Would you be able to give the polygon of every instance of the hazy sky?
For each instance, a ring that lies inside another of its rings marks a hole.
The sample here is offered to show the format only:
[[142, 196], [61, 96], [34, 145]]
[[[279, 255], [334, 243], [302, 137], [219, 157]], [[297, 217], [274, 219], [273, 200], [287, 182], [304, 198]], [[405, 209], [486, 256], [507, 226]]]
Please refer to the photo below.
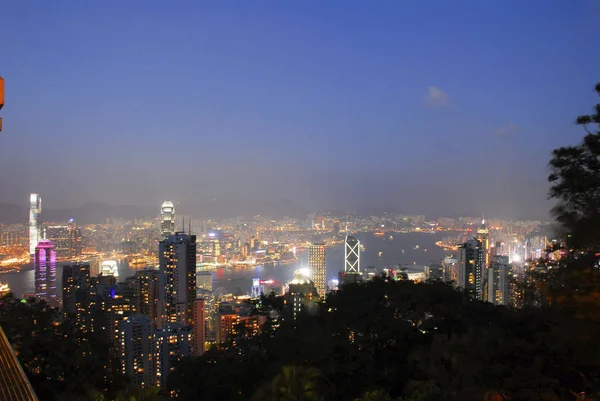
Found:
[[592, 88], [600, 78], [597, 22], [600, 18], [600, 1], [586, 0], [326, 1], [322, 0], [160, 1], [4, 1], [0, 5], [0, 73], [6, 80], [6, 104], [1, 113], [5, 128], [0, 134], [0, 200], [25, 205], [28, 192], [41, 192], [46, 207], [77, 206], [89, 201], [123, 204], [155, 205], [166, 199], [183, 202], [217, 199], [290, 199], [309, 209], [352, 209], [371, 205], [409, 212], [532, 215], [544, 215], [550, 204], [546, 201], [547, 162], [552, 148], [580, 140], [584, 131], [572, 124], [578, 113], [589, 112], [597, 100]]

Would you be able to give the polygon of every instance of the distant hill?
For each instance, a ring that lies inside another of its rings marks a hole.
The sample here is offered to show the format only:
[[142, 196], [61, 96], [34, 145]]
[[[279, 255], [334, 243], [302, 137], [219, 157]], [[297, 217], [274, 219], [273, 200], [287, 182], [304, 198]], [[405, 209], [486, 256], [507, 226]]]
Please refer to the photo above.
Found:
[[[190, 204], [176, 205], [176, 214], [205, 219], [211, 218], [220, 219], [242, 216], [251, 217], [257, 214], [274, 218], [281, 218], [285, 216], [300, 218], [306, 216], [307, 211], [293, 202], [286, 200], [272, 202], [254, 201], [223, 200], [219, 201]], [[152, 207], [141, 207], [128, 205], [116, 206], [95, 202], [85, 204], [81, 207], [68, 209], [43, 209], [43, 220], [49, 222], [65, 222], [72, 218], [80, 224], [88, 224], [103, 223], [109, 218], [119, 218], [127, 220], [158, 217], [160, 206]], [[0, 223], [7, 224], [28, 223], [28, 209], [15, 204], [7, 203], [0, 203]]]
[[18, 205], [10, 203], [4, 203], [0, 202], [0, 223], [11, 224], [24, 223], [28, 221], [28, 211]]

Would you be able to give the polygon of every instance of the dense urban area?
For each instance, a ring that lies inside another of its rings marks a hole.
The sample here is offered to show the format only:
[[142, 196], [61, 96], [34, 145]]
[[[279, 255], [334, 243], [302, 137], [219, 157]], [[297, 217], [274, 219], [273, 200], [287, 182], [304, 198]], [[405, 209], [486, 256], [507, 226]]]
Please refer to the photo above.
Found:
[[[534, 172], [520, 171], [540, 161], [515, 149], [529, 142], [540, 147], [539, 139], [508, 140], [522, 129], [514, 123], [493, 131], [493, 141], [482, 134], [495, 114], [520, 116], [529, 125], [539, 124], [560, 107], [541, 96], [542, 84], [528, 86], [521, 62], [530, 54], [558, 53], [552, 40], [521, 43], [508, 20], [499, 2], [488, 20], [469, 13], [477, 23], [466, 40], [479, 44], [479, 30], [492, 31], [510, 52], [486, 39], [478, 47], [460, 41], [461, 26], [449, 30], [459, 35], [434, 52], [427, 43], [447, 34], [433, 6], [412, 30], [427, 24], [417, 58], [404, 43], [412, 18], [391, 19], [381, 4], [373, 21], [362, 18], [368, 7], [345, 13], [336, 47], [332, 25], [337, 22], [294, 8], [286, 21], [282, 7], [244, 14], [255, 25], [231, 12], [196, 11], [206, 19], [197, 21], [168, 9], [121, 20], [108, 1], [93, 13], [94, 2], [73, 2], [69, 14], [61, 1], [39, 14], [11, 5], [18, 25], [0, 17], [0, 35], [24, 47], [23, 62], [43, 65], [49, 88], [29, 80], [32, 72], [16, 63], [8, 72], [22, 78], [16, 92], [29, 93], [10, 104], [23, 109], [16, 114], [4, 114], [4, 80], [0, 77], [0, 108], [6, 121], [18, 118], [21, 131], [9, 128], [12, 137], [25, 136], [29, 160], [16, 162], [5, 148], [11, 141], [0, 135], [0, 179], [0, 207], [0, 401], [591, 401], [600, 399], [600, 104], [579, 110], [583, 98], [570, 100], [579, 136], [564, 141], [545, 158], [549, 206], [548, 219], [516, 220], [500, 210], [511, 196], [522, 196], [511, 216], [533, 216]], [[223, 202], [211, 190], [243, 198], [289, 195], [290, 187], [298, 197], [319, 198], [313, 205], [349, 202], [334, 209], [315, 207], [295, 213], [229, 211], [230, 219], [190, 205], [212, 199], [212, 206]], [[421, 108], [396, 93], [412, 91], [420, 75], [452, 78], [465, 93], [454, 97], [431, 85]], [[73, 203], [100, 196], [146, 200], [151, 206], [132, 201], [119, 213], [101, 201], [85, 205], [102, 211], [87, 215], [81, 209], [53, 209], [61, 196]], [[44, 141], [28, 132], [38, 118], [69, 132], [101, 127], [107, 138], [54, 137], [44, 130]], [[23, 34], [48, 19], [65, 37], [42, 50]], [[554, 61], [535, 74], [554, 74], [557, 97], [569, 97], [565, 76], [588, 70]], [[545, 3], [543, 11], [554, 15], [556, 25], [524, 24], [530, 31], [564, 32], [563, 19], [582, 25], [588, 20], [570, 10], [560, 15]], [[486, 71], [503, 71], [511, 66], [494, 56], [496, 52], [520, 68], [501, 83], [490, 82], [503, 74], [479, 76], [470, 66], [486, 60]], [[78, 81], [63, 82], [82, 73], [97, 92], [68, 95]], [[45, 100], [32, 99], [48, 90], [69, 114], [56, 115]], [[228, 34], [198, 36], [205, 44], [186, 42], [200, 29], [220, 29], [225, 20]], [[343, 53], [335, 70], [309, 70], [326, 64], [334, 48]], [[452, 56], [461, 46], [476, 56], [452, 67]], [[115, 84], [101, 80], [104, 69], [120, 71], [125, 80]], [[53, 58], [55, 52], [68, 56], [69, 76], [59, 79], [62, 59]], [[387, 80], [385, 71], [400, 69], [405, 77], [402, 85]], [[503, 100], [497, 89], [508, 82], [519, 96]], [[560, 39], [579, 49], [585, 49], [574, 30]], [[356, 69], [380, 51], [379, 64], [366, 64], [362, 83]], [[424, 205], [417, 215], [402, 202], [404, 196]], [[522, 106], [539, 102], [549, 111], [544, 114]], [[253, 157], [267, 159], [267, 170], [253, 167]], [[92, 36], [75, 15], [101, 30]], [[468, 124], [456, 117], [470, 103]], [[313, 23], [295, 32], [292, 27], [303, 18]], [[105, 16], [128, 35], [115, 35]], [[165, 118], [141, 123], [165, 108]], [[532, 18], [525, 1], [518, 18]], [[455, 207], [468, 213], [429, 213]], [[236, 66], [242, 66], [242, 81], [233, 80]], [[222, 119], [216, 118], [221, 102], [228, 105]], [[378, 32], [369, 41], [354, 32]], [[189, 77], [211, 78], [194, 87]], [[383, 136], [404, 132], [400, 143]], [[434, 191], [423, 177], [440, 180]], [[270, 116], [260, 115], [259, 103], [265, 103]], [[233, 124], [236, 135], [227, 136], [226, 124]], [[418, 124], [438, 118], [422, 132]], [[4, 35], [7, 22], [18, 35]], [[438, 131], [434, 137], [419, 138], [427, 130]], [[143, 130], [152, 131], [144, 143], [139, 140]], [[384, 20], [395, 37], [378, 25]], [[445, 73], [429, 68], [444, 63]], [[378, 143], [363, 154], [363, 144]], [[470, 84], [458, 78], [466, 70]], [[254, 72], [252, 64], [269, 61]], [[277, 20], [276, 32], [265, 26]], [[395, 85], [395, 98], [385, 94]], [[39, 158], [49, 170], [39, 171]], [[422, 163], [422, 171], [406, 167]], [[332, 6], [320, 1], [321, 12]], [[295, 43], [305, 35], [313, 41]], [[599, 82], [591, 93], [600, 96]], [[489, 102], [502, 111], [485, 108]], [[129, 81], [143, 84], [129, 89]]]

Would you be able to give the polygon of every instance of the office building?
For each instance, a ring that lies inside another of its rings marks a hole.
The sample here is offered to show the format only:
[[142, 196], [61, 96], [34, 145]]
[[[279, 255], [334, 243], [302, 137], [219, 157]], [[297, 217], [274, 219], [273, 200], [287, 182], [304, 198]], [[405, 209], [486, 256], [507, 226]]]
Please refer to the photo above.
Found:
[[205, 333], [206, 318], [205, 313], [205, 301], [203, 298], [199, 298], [194, 301], [193, 315], [192, 352], [193, 356], [200, 356], [204, 354], [206, 338]]
[[159, 270], [140, 270], [136, 272], [134, 278], [133, 276], [132, 284], [137, 312], [151, 318], [153, 322], [157, 323], [159, 314], [158, 303], [159, 281]]
[[477, 240], [481, 243], [482, 247], [483, 257], [483, 268], [484, 270], [488, 268], [490, 263], [490, 253], [489, 234], [489, 230], [485, 224], [485, 220], [483, 218], [481, 225], [477, 230]]
[[36, 297], [47, 302], [54, 307], [58, 306], [56, 295], [56, 257], [52, 241], [41, 239], [35, 248], [34, 257], [34, 270], [35, 292]]
[[69, 256], [70, 251], [70, 238], [69, 227], [66, 225], [46, 225], [46, 238], [50, 240], [54, 245], [54, 249], [56, 253], [57, 260], [67, 260]]
[[326, 245], [323, 243], [314, 243], [309, 246], [309, 266], [312, 280], [319, 295], [323, 299], [326, 295]]
[[484, 259], [482, 245], [477, 239], [473, 239], [466, 242], [459, 247], [457, 266], [457, 286], [469, 292], [474, 298], [482, 300], [483, 294], [483, 267]]
[[41, 198], [39, 194], [32, 193], [30, 196], [29, 228], [29, 245], [30, 255], [34, 255], [38, 244], [43, 237], [41, 219], [42, 205]]
[[159, 326], [168, 323], [178, 323], [188, 326], [192, 325], [192, 316], [193, 302], [196, 298], [196, 236], [183, 233], [177, 233], [159, 242]]
[[443, 281], [444, 279], [444, 269], [442, 265], [436, 264], [429, 264], [431, 265], [426, 265], [424, 268], [425, 280], [430, 281]]
[[112, 276], [116, 278], [118, 278], [119, 275], [118, 262], [114, 260], [106, 260], [101, 263], [100, 272], [102, 276]]
[[192, 352], [192, 328], [176, 323], [168, 323], [160, 329], [154, 331], [153, 341], [152, 362], [154, 381], [154, 386], [162, 387], [166, 387], [168, 375], [173, 371], [175, 367], [183, 358], [191, 356]]
[[90, 264], [74, 264], [70, 265], [64, 265], [62, 273], [62, 303], [63, 315], [65, 319], [74, 319], [75, 326], [84, 333], [88, 333], [90, 323], [89, 320], [89, 312], [88, 308], [90, 301], [89, 297], [90, 293], [91, 279], [90, 268]]
[[173, 203], [170, 201], [165, 201], [161, 207], [161, 223], [160, 227], [161, 231], [161, 238], [165, 239], [175, 234], [175, 211]]
[[46, 238], [52, 241], [57, 256], [57, 260], [63, 261], [64, 260], [73, 260], [79, 258], [82, 253], [81, 231], [72, 220], [67, 225], [48, 225], [46, 228]]
[[[219, 304], [218, 313], [217, 341], [221, 347], [236, 346], [239, 336], [250, 337], [260, 334], [262, 326], [266, 320], [266, 316], [257, 314], [256, 310], [249, 304], [236, 305], [226, 302]], [[244, 329], [242, 333], [238, 330], [241, 325]]]
[[510, 303], [509, 289], [511, 269], [508, 256], [496, 256], [492, 256], [490, 267], [488, 270], [488, 288], [487, 301], [497, 305], [509, 305]]
[[354, 237], [349, 235], [345, 239], [344, 244], [345, 242], [345, 268], [344, 270], [346, 274], [360, 274], [360, 241]]
[[458, 260], [456, 257], [448, 256], [443, 259], [442, 265], [443, 267], [444, 281], [451, 283], [457, 283], [458, 267], [457, 268]]
[[154, 372], [152, 364], [153, 359], [152, 354], [153, 350], [153, 330], [152, 319], [147, 316], [138, 314], [129, 317], [117, 323], [117, 327], [116, 354], [121, 366], [122, 373], [128, 376], [135, 385], [143, 387], [150, 387], [154, 385]]
[[292, 281], [289, 283], [288, 290], [285, 298], [285, 302], [287, 305], [289, 315], [295, 320], [297, 319], [301, 311], [315, 307], [316, 307], [315, 302], [319, 297], [316, 292], [314, 284], [312, 280], [300, 270], [297, 270]]

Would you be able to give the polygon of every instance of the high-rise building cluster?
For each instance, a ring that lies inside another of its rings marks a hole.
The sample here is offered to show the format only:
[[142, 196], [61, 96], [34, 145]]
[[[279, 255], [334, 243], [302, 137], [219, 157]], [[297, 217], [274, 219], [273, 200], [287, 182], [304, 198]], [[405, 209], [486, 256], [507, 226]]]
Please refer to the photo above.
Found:
[[[174, 227], [175, 217], [171, 202], [164, 202], [161, 208], [160, 240], [158, 244], [158, 269], [139, 269], [132, 277], [120, 278], [118, 261], [105, 260], [95, 274], [90, 263], [72, 263], [64, 266], [62, 274], [62, 309], [64, 318], [72, 321], [82, 332], [106, 344], [110, 353], [118, 360], [122, 372], [130, 377], [135, 385], [164, 387], [169, 374], [180, 360], [186, 357], [203, 355], [207, 346], [228, 347], [236, 344], [240, 337], [258, 335], [267, 317], [265, 313], [259, 313], [255, 304], [233, 300], [216, 304], [212, 286], [212, 277], [210, 272], [196, 270], [197, 262], [197, 249], [196, 236], [185, 232], [175, 232]], [[55, 283], [54, 272], [56, 253], [55, 248], [49, 240], [42, 240], [36, 249], [36, 281], [40, 286], [35, 293], [50, 301], [56, 293], [52, 287]], [[62, 247], [61, 238], [67, 243], [67, 227], [56, 227], [54, 233], [56, 242]]]
[[509, 256], [502, 255], [501, 244], [496, 244], [492, 251], [489, 240], [489, 231], [483, 220], [481, 225], [477, 230], [477, 238], [470, 239], [458, 247], [458, 254], [456, 259], [450, 258], [445, 258], [443, 268], [446, 281], [452, 282], [460, 288], [465, 290], [475, 298], [484, 301], [499, 305], [511, 305], [510, 291], [512, 272], [512, 267], [509, 263]]

